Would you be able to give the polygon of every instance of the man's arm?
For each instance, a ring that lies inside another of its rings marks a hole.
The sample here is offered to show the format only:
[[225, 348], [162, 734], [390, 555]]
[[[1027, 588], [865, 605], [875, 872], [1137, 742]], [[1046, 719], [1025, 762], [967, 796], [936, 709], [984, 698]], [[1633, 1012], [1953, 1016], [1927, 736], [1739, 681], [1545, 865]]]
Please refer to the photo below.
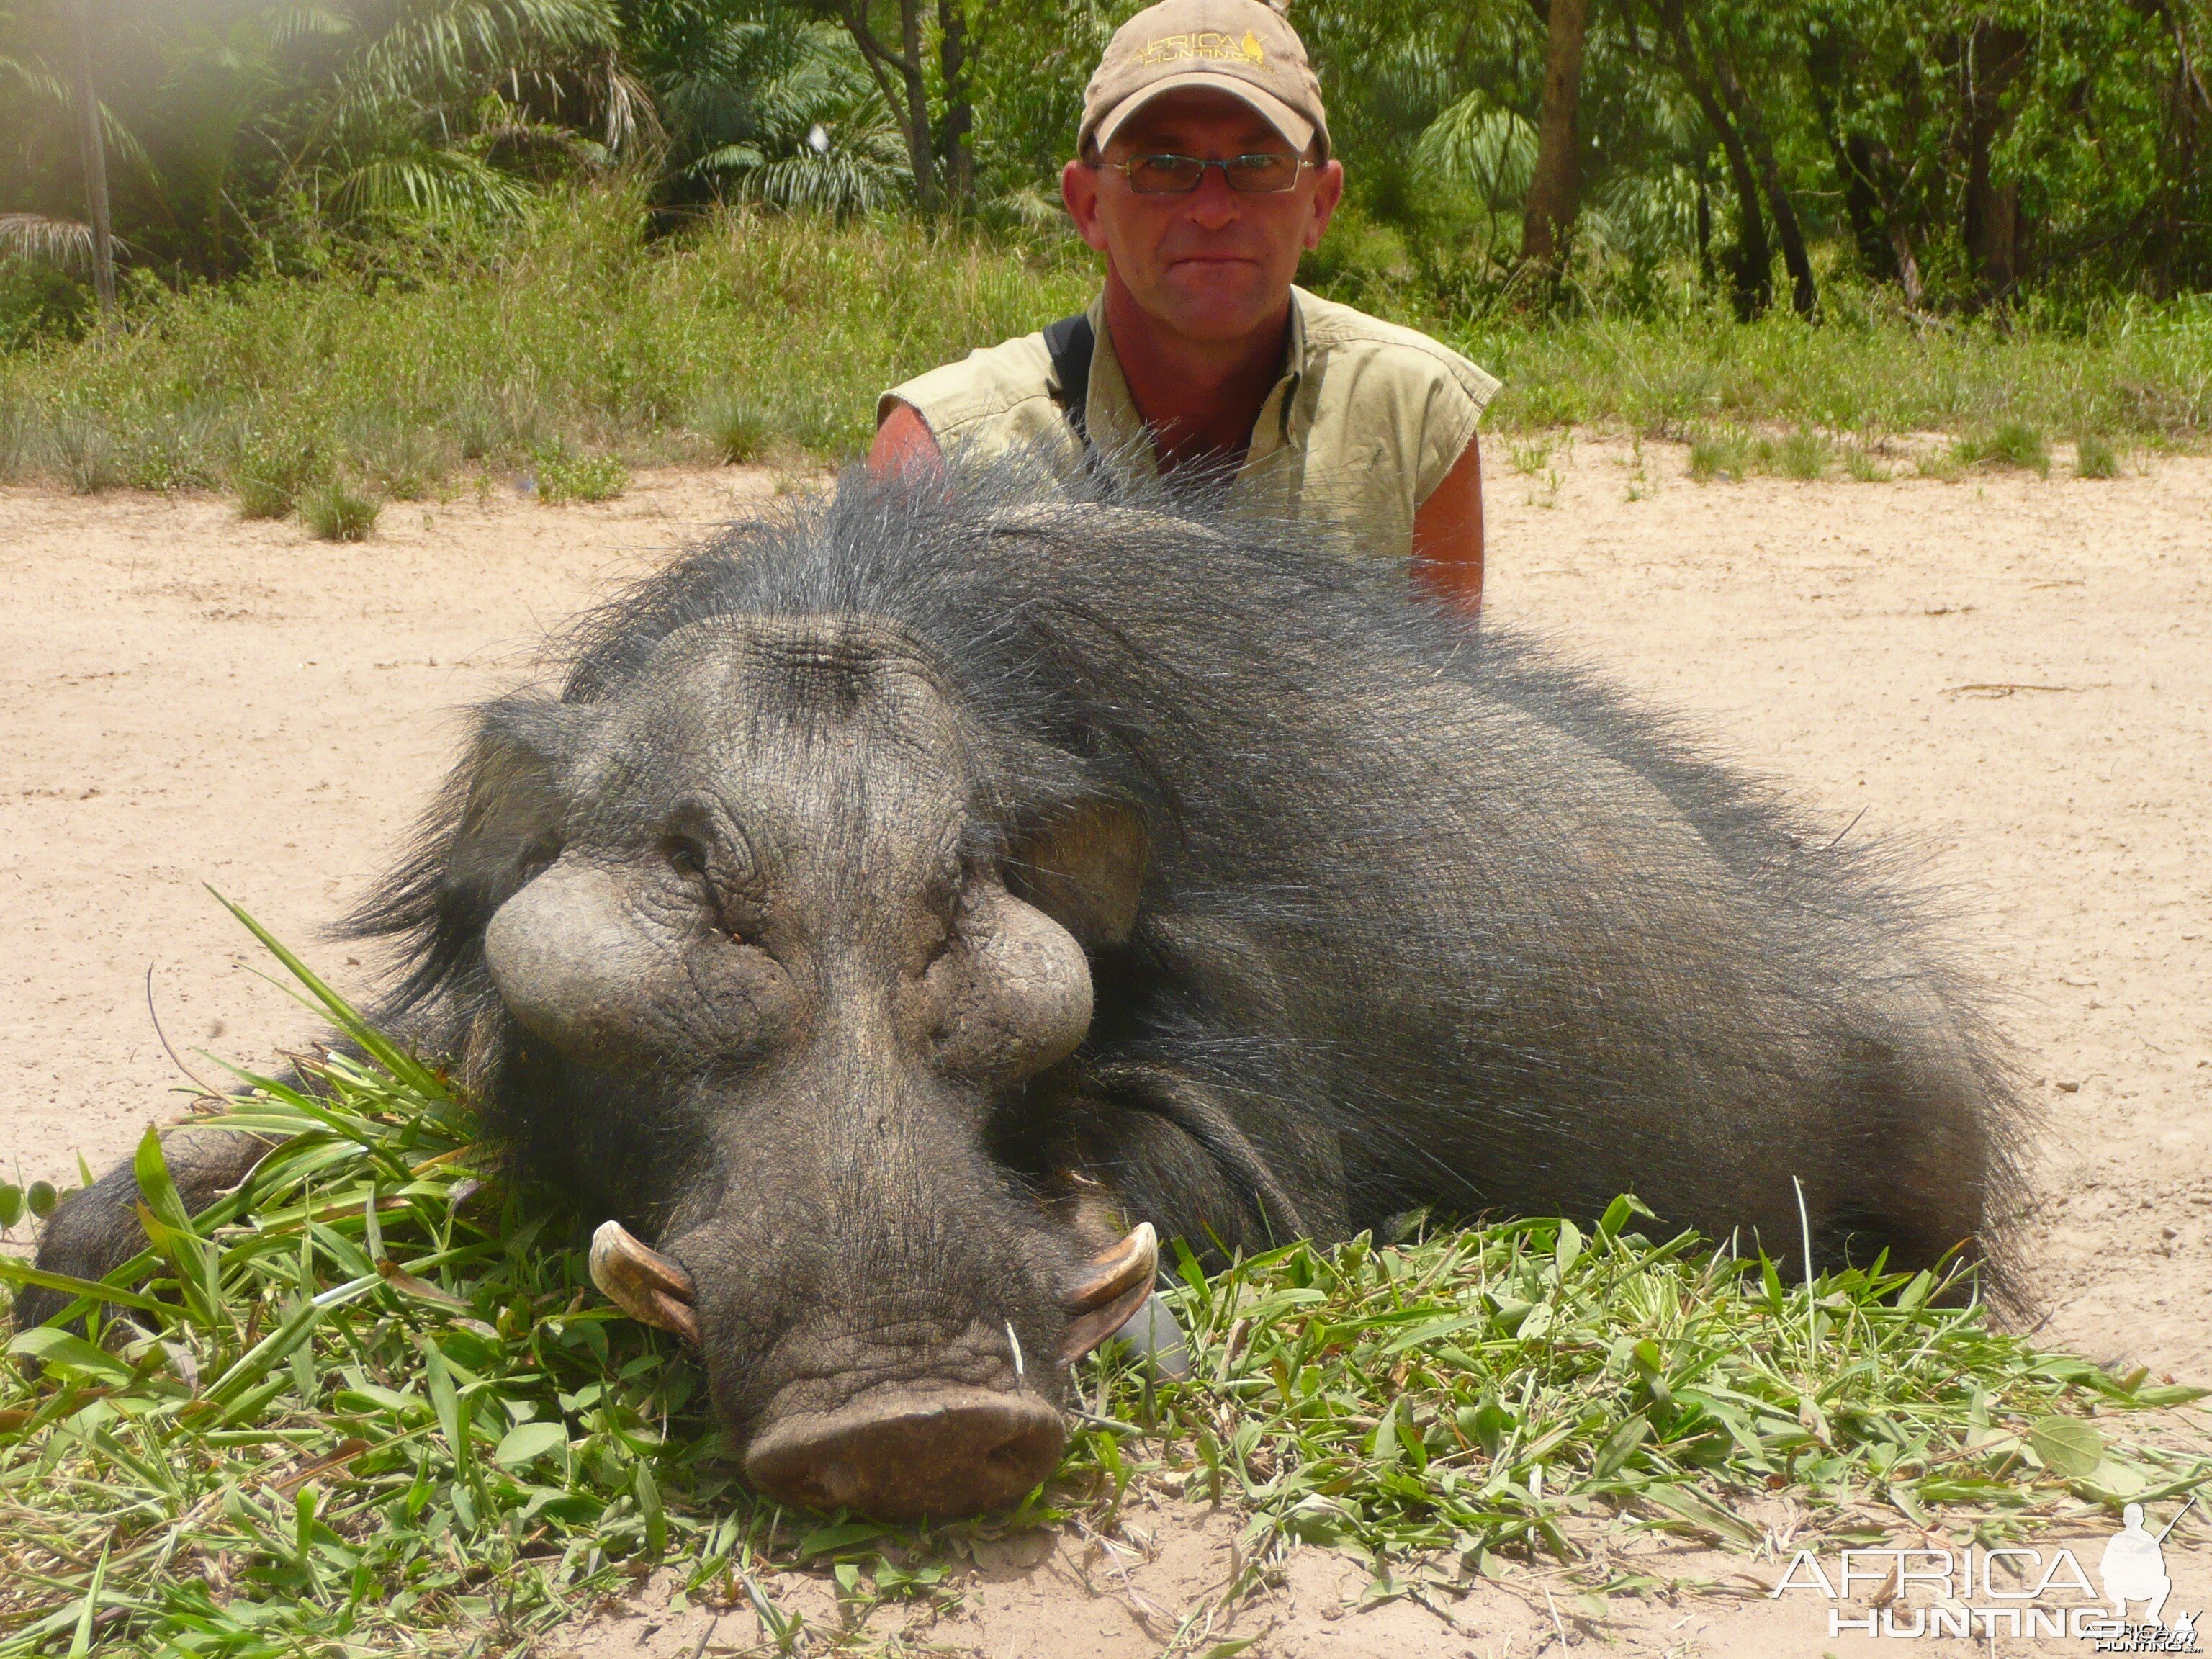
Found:
[[1433, 592], [1473, 617], [1480, 614], [1484, 571], [1484, 544], [1480, 470], [1477, 440], [1471, 436], [1459, 459], [1415, 513], [1412, 544], [1415, 576]]
[[936, 471], [943, 464], [942, 453], [926, 422], [911, 404], [896, 401], [880, 425], [867, 459], [870, 470], [881, 477], [897, 472]]

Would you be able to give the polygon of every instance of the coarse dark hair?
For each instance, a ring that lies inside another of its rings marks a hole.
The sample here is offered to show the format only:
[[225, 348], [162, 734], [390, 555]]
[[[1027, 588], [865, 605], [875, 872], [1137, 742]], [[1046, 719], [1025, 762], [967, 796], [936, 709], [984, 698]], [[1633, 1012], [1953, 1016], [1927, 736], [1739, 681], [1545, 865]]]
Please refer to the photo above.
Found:
[[[752, 515], [580, 620], [561, 643], [562, 711], [616, 699], [679, 632], [759, 617], [880, 618], [913, 644], [974, 734], [973, 856], [1004, 859], [1039, 817], [1099, 801], [1140, 817], [1151, 845], [1143, 921], [1127, 940], [1093, 952], [1097, 1013], [1078, 1068], [1172, 1067], [1213, 1103], [1182, 1123], [1243, 1181], [1272, 1230], [1337, 1237], [1406, 1212], [1594, 1213], [1632, 1186], [1669, 1222], [1753, 1230], [1771, 1255], [1793, 1255], [1801, 1217], [1823, 1262], [1870, 1255], [1929, 1266], [1955, 1247], [1991, 1258], [2018, 1197], [2025, 1115], [1982, 987], [1952, 945], [1950, 908], [1907, 848], [1818, 825], [1775, 787], [1722, 761], [1680, 720], [1648, 709], [1531, 635], [1474, 623], [1419, 592], [1401, 561], [1365, 556], [1355, 529], [1255, 518], [1222, 477], [1135, 485], [1109, 465], [1068, 480], [1035, 454], [898, 479], [849, 470], [831, 494]], [[464, 764], [405, 862], [353, 918], [354, 932], [399, 937], [408, 968], [386, 1016], [457, 1047], [486, 1028], [482, 931], [527, 865], [454, 883], [483, 781]], [[479, 742], [554, 720], [559, 712], [504, 698], [482, 711]], [[1335, 1149], [1337, 1186], [1285, 1179], [1316, 1134]], [[1010, 1130], [1008, 1158], [1045, 1155]]]

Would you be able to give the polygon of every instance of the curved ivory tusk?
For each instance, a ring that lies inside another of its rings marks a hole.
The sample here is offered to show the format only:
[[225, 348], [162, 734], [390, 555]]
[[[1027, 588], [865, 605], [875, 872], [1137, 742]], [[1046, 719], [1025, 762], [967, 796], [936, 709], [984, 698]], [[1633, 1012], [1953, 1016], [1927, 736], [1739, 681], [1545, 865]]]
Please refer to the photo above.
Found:
[[1072, 1364], [1118, 1331], [1140, 1310], [1152, 1293], [1158, 1272], [1158, 1241], [1151, 1223], [1142, 1222], [1115, 1247], [1094, 1259], [1089, 1272], [1067, 1291], [1064, 1302], [1073, 1316], [1062, 1342], [1061, 1362]]
[[678, 1263], [642, 1244], [616, 1221], [607, 1220], [595, 1231], [589, 1255], [589, 1269], [593, 1282], [613, 1303], [635, 1320], [678, 1333], [696, 1346], [701, 1341], [694, 1301], [696, 1291], [693, 1278]]
[[1134, 1284], [1150, 1286], [1158, 1272], [1158, 1243], [1155, 1231], [1150, 1222], [1139, 1222], [1122, 1241], [1093, 1258], [1088, 1271], [1066, 1290], [1063, 1301], [1070, 1313], [1085, 1313], [1109, 1300], [1117, 1300]]

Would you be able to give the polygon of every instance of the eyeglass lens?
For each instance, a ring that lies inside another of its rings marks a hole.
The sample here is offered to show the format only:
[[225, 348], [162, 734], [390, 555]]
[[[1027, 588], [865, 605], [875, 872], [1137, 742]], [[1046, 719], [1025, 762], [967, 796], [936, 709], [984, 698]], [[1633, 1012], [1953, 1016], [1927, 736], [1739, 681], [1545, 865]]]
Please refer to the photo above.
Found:
[[1279, 193], [1295, 187], [1301, 170], [1297, 157], [1264, 153], [1240, 155], [1217, 161], [1169, 153], [1134, 157], [1125, 166], [1132, 189], [1140, 194], [1188, 194], [1197, 189], [1207, 167], [1220, 167], [1231, 188], [1243, 193]]

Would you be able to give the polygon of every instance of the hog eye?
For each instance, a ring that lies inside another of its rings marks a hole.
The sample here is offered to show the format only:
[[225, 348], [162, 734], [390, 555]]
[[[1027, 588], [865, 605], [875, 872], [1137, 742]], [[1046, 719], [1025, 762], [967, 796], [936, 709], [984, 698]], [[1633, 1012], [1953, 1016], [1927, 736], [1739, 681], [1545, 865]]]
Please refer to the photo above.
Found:
[[556, 832], [549, 831], [533, 840], [517, 859], [517, 875], [525, 885], [559, 859], [563, 848], [562, 838]]
[[708, 882], [709, 854], [704, 845], [689, 836], [672, 837], [666, 848], [666, 855], [671, 866], [679, 873], [702, 884]]

